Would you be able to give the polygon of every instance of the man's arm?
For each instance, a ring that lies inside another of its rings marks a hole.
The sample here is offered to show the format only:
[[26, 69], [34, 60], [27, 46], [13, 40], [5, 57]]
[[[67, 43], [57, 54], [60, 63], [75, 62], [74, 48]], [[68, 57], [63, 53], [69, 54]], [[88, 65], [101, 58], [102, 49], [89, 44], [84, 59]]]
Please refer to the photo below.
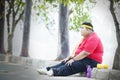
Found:
[[82, 51], [82, 52], [70, 60], [65, 64], [70, 65], [72, 65], [72, 62], [83, 59], [83, 58], [87, 57], [90, 53], [86, 51]]
[[75, 57], [72, 59], [76, 61], [79, 60], [80, 60], [88, 56], [90, 53], [86, 51], [83, 51]]

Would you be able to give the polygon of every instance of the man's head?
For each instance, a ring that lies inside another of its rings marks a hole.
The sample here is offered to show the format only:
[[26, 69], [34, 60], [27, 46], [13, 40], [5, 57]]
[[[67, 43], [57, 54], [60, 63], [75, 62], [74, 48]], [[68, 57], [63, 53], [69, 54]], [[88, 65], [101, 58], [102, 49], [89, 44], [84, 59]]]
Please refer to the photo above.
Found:
[[83, 24], [82, 22], [81, 31], [81, 35], [84, 37], [88, 36], [90, 34], [94, 31], [93, 28], [92, 24], [88, 22], [84, 22]]

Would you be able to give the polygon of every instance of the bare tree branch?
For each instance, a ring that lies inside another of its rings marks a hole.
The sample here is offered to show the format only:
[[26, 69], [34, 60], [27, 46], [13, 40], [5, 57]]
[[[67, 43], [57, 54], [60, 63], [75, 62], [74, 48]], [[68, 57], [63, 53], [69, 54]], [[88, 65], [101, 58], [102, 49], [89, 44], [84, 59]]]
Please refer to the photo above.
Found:
[[[16, 1], [12, 0], [12, 13], [14, 14], [12, 15], [12, 27], [14, 27], [14, 23], [15, 23], [15, 16], [17, 16], [15, 15], [14, 2]], [[12, 29], [13, 29], [13, 28]]]
[[23, 10], [16, 21], [15, 20], [14, 26], [12, 30], [13, 32], [17, 24], [22, 17], [24, 13], [24, 10]]
[[8, 30], [8, 34], [10, 31], [10, 20], [11, 8], [11, 4], [9, 0], [7, 0], [9, 6], [7, 12], [6, 16], [7, 20], [7, 24], [8, 28], [7, 27]]
[[20, 15], [18, 19], [16, 20], [15, 24], [19, 23], [18, 22], [22, 17], [24, 13], [24, 10], [23, 10]]
[[15, 15], [18, 13], [20, 6], [22, 2], [22, 0], [20, 0], [20, 1], [16, 10]]

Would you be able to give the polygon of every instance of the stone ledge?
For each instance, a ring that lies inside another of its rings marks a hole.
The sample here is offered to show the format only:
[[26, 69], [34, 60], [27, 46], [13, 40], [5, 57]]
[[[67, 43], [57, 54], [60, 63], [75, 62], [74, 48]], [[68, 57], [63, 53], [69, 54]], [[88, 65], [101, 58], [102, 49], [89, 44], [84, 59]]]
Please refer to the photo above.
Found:
[[0, 61], [5, 61], [5, 55], [1, 54], [0, 55]]
[[116, 70], [111, 70], [109, 73], [109, 80], [120, 80], [120, 71]]
[[98, 79], [101, 80], [108, 80], [109, 74], [109, 70], [105, 69], [101, 69], [93, 68], [92, 73], [92, 78]]
[[111, 69], [101, 69], [93, 68], [92, 73], [92, 78], [94, 78], [100, 80], [120, 80], [120, 71]]

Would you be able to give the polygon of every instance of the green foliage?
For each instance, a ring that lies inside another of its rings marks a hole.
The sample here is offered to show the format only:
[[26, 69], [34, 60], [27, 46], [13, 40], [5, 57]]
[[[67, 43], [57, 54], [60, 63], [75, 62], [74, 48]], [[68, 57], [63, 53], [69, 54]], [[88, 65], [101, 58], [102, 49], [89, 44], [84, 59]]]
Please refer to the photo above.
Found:
[[19, 5], [19, 9], [22, 9], [22, 11], [25, 7], [26, 3], [22, 1], [19, 0], [15, 0], [14, 3], [14, 8], [17, 8]]
[[59, 0], [60, 3], [65, 5], [66, 7], [69, 3], [69, 0]]
[[[68, 6], [70, 9], [70, 13], [69, 11], [70, 15], [69, 15], [70, 17], [70, 21], [69, 19], [70, 23], [69, 21], [70, 26], [69, 29], [72, 30], [79, 31], [80, 27], [81, 27], [80, 24], [83, 24], [81, 23], [88, 21], [86, 22], [90, 22], [91, 20], [89, 13], [89, 10], [92, 8], [91, 5], [89, 6], [88, 4], [92, 3], [90, 4], [95, 4], [95, 0], [88, 0], [84, 1], [86, 0], [35, 0], [33, 4], [33, 9], [35, 10], [37, 15], [40, 16], [41, 14], [42, 18], [41, 18], [44, 22], [45, 20], [46, 26], [49, 30], [51, 28], [47, 27], [50, 25], [51, 27], [54, 23], [54, 19], [50, 17], [49, 11], [52, 11], [52, 9], [56, 9], [56, 11], [59, 7], [58, 4], [64, 4], [64, 6]], [[86, 5], [86, 1], [89, 3], [87, 4]]]
[[[79, 31], [80, 30], [81, 25], [83, 22], [91, 22], [91, 18], [90, 17], [89, 11], [91, 10], [92, 7], [95, 5], [95, 0], [90, 0], [89, 2], [84, 1], [84, 2], [81, 2], [81, 3], [74, 3], [74, 6], [72, 7], [74, 9], [73, 14], [70, 16], [70, 30], [75, 30], [75, 31]], [[87, 4], [90, 4], [90, 3], [92, 4], [92, 7]], [[92, 2], [92, 3], [91, 2]]]
[[24, 2], [22, 2], [21, 5], [23, 7], [25, 7], [26, 3]]
[[85, 0], [78, 0], [78, 4], [83, 4]]
[[52, 17], [51, 19], [51, 14], [50, 14], [54, 8], [58, 7], [58, 6], [54, 0], [35, 0], [33, 3], [33, 9], [36, 11], [34, 13], [38, 16], [42, 16], [38, 19], [42, 18], [40, 19], [44, 22], [47, 29], [51, 29], [51, 27], [52, 27], [54, 23], [54, 19]]
[[95, 5], [96, 1], [94, 0], [89, 0], [90, 3], [94, 3]]
[[44, 0], [47, 2], [51, 3], [55, 0]]
[[112, 0], [115, 2], [119, 2], [120, 0]]

